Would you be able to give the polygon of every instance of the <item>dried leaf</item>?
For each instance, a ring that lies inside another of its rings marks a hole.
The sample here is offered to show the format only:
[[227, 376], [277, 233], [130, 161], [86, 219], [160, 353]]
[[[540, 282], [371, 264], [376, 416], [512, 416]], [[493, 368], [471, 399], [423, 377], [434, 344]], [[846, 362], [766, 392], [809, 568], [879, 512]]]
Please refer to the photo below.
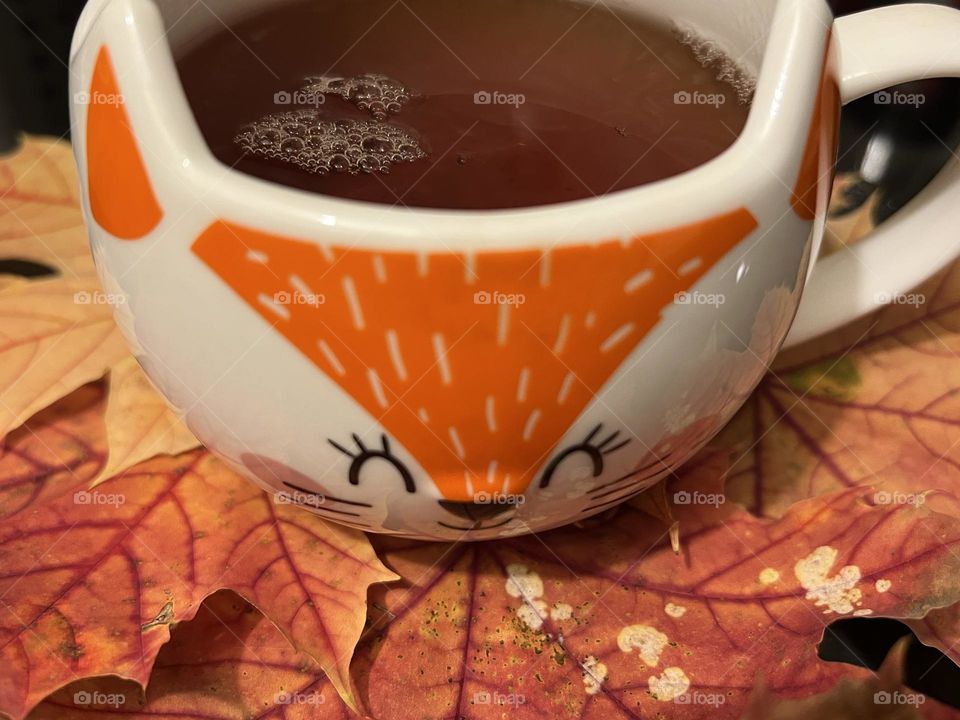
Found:
[[190, 431], [173, 413], [151, 384], [134, 358], [128, 357], [110, 370], [110, 392], [106, 410], [106, 423], [109, 451], [108, 463], [98, 478], [98, 483], [113, 477], [145, 460], [161, 455], [175, 456], [196, 448], [201, 444]]
[[630, 505], [604, 527], [588, 533], [571, 529], [503, 542], [441, 547], [395, 541], [384, 542], [381, 557], [404, 578], [404, 586], [387, 590], [375, 603], [385, 610], [357, 658], [358, 683], [375, 718], [470, 717], [510, 712], [512, 717], [639, 718], [736, 718], [743, 712], [758, 678], [780, 698], [801, 698], [828, 692], [843, 679], [862, 680], [863, 670], [819, 660], [815, 649], [827, 623], [842, 616], [922, 617], [928, 610], [960, 599], [960, 524], [925, 508], [873, 506], [858, 488], [798, 503], [779, 520], [764, 520], [720, 499], [722, 473], [715, 472], [713, 486], [706, 483], [704, 474], [678, 490], [716, 496], [718, 502], [675, 506], [673, 511], [686, 530], [682, 561], [670, 549], [664, 526]]
[[[329, 525], [299, 508], [274, 504], [269, 497], [203, 451], [147, 462], [89, 492], [60, 477], [60, 466], [77, 465], [79, 457], [96, 458], [83, 466], [86, 478], [96, 474], [103, 462], [102, 436], [91, 441], [78, 435], [49, 450], [56, 460], [19, 452], [28, 442], [30, 424], [4, 456], [0, 476], [20, 500], [16, 515], [0, 525], [0, 669], [0, 711], [19, 719], [51, 692], [76, 679], [111, 674], [146, 684], [159, 647], [168, 641], [170, 625], [192, 619], [204, 597], [221, 588], [233, 588], [255, 603], [299, 649], [310, 654], [327, 672], [337, 690], [352, 701], [348, 670], [353, 648], [362, 630], [368, 584], [392, 580], [361, 533]], [[57, 421], [39, 436], [70, 432]]]
[[234, 718], [260, 718], [267, 720], [345, 720], [351, 716], [318, 666], [306, 655], [296, 652], [273, 625], [250, 605], [232, 593], [221, 592], [206, 600], [194, 619], [177, 627], [169, 643], [160, 652], [145, 696], [134, 683], [110, 679], [77, 682], [52, 696], [31, 714], [31, 720], [112, 720], [119, 713], [131, 714], [138, 718], [180, 718], [184, 720], [207, 720]]
[[0, 438], [38, 412], [85, 384], [102, 377], [111, 366], [128, 356], [128, 351], [115, 325], [109, 305], [98, 301], [101, 294], [96, 279], [66, 280], [60, 278], [17, 285], [0, 292], [0, 423]]
[[66, 278], [75, 279], [93, 275], [94, 267], [85, 232], [74, 158], [69, 144], [55, 140], [27, 137], [12, 154], [0, 158], [0, 259], [17, 259], [35, 262], [60, 271]]

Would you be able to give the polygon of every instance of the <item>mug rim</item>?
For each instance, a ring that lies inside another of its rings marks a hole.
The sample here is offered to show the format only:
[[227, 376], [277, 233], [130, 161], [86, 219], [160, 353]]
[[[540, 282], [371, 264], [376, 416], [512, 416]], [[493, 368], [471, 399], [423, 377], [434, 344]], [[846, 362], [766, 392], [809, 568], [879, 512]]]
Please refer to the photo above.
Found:
[[[189, 191], [206, 196], [205, 207], [238, 223], [270, 232], [289, 232], [309, 238], [321, 225], [329, 234], [351, 237], [350, 244], [360, 247], [410, 248], [454, 252], [560, 246], [620, 237], [630, 237], [656, 229], [686, 224], [739, 207], [749, 207], [751, 197], [773, 177], [787, 185], [774, 168], [793, 169], [799, 161], [821, 73], [824, 51], [834, 17], [825, 0], [777, 0], [766, 33], [766, 44], [747, 121], [735, 142], [714, 158], [687, 171], [654, 182], [589, 198], [544, 205], [499, 209], [471, 210], [411, 207], [333, 197], [286, 186], [246, 174], [228, 166], [214, 156], [200, 130], [179, 77], [163, 19], [154, 0], [90, 0], [78, 25], [71, 54], [71, 99], [88, 89], [78, 85], [90, 73], [76, 71], [77, 62], [91, 62], [90, 42], [107, 47], [117, 67], [121, 92], [135, 101], [125, 103], [137, 138], [149, 138], [149, 172], [162, 197], [175, 197]], [[85, 172], [85, 112], [72, 101], [76, 152], [82, 178]], [[170, 159], [160, 174], [158, 157]]]

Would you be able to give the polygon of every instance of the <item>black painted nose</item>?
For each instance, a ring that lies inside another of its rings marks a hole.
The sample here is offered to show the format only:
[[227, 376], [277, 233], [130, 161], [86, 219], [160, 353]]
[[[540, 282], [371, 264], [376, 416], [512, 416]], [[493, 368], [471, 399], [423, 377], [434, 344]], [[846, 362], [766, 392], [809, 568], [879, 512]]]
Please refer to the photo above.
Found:
[[514, 510], [516, 506], [515, 501], [494, 503], [459, 502], [440, 500], [439, 503], [444, 509], [460, 518], [476, 523], [500, 517]]

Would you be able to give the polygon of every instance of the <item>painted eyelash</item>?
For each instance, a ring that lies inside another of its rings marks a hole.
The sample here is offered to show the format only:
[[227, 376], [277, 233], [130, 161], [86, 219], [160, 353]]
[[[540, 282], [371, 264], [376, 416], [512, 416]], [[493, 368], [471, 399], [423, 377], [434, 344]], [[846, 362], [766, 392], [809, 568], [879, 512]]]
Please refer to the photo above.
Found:
[[[355, 460], [371, 453], [357, 433], [353, 433], [351, 436], [359, 451], [359, 454], [352, 452], [344, 447], [333, 439], [328, 439], [328, 443], [340, 452], [348, 457]], [[381, 453], [389, 457], [393, 457], [389, 440], [386, 434], [382, 434], [382, 450], [372, 451], [375, 453]]]
[[548, 486], [556, 469], [565, 458], [577, 452], [582, 452], [588, 455], [593, 462], [594, 472], [594, 477], [598, 477], [602, 474], [604, 467], [604, 457], [626, 447], [631, 441], [630, 437], [618, 443], [617, 441], [621, 434], [621, 430], [616, 430], [598, 443], [594, 444], [595, 439], [603, 429], [603, 423], [598, 423], [582, 441], [565, 449], [553, 458], [545, 470], [539, 484], [540, 489]]
[[378, 449], [369, 449], [357, 434], [353, 433], [351, 437], [357, 448], [358, 452], [352, 452], [334, 440], [328, 439], [329, 444], [337, 450], [351, 459], [348, 479], [351, 485], [358, 486], [360, 482], [360, 472], [364, 464], [371, 459], [379, 458], [391, 463], [400, 475], [406, 490], [410, 493], [416, 493], [416, 486], [412, 475], [404, 463], [392, 453], [391, 445], [389, 439], [385, 434], [381, 436], [382, 447]]

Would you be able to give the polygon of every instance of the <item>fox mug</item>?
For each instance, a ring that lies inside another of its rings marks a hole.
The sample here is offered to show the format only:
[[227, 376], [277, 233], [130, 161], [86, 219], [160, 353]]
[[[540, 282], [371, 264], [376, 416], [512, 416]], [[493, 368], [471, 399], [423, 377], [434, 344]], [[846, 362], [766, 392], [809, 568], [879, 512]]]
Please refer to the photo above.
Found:
[[91, 0], [80, 21], [71, 53], [74, 140], [93, 250], [106, 292], [118, 294], [117, 320], [146, 373], [204, 444], [281, 501], [295, 502], [331, 520], [364, 530], [438, 540], [478, 540], [541, 531], [602, 512], [660, 480], [701, 448], [744, 403], [784, 341], [799, 342], [872, 311], [878, 296], [907, 292], [958, 254], [958, 163], [952, 163], [918, 199], [866, 241], [811, 268], [819, 250], [835, 158], [840, 104], [910, 79], [960, 75], [960, 12], [933, 5], [894, 6], [834, 20], [824, 0], [737, 0], [733, 2], [629, 0], [640, 11], [696, 28], [757, 74], [756, 92], [746, 127], [735, 144], [714, 160], [676, 177], [598, 198], [538, 208], [476, 212], [398, 209], [308, 194], [241, 174], [217, 162], [203, 141], [178, 78], [172, 49], [207, 29], [271, 0], [206, 0], [212, 13], [190, 12], [190, 0]]

